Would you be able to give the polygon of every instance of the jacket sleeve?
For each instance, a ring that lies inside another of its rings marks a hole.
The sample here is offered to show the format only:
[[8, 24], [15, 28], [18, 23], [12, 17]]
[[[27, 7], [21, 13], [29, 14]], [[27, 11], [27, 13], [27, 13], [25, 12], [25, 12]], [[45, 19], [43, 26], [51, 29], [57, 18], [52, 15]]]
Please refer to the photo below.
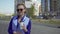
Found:
[[31, 30], [31, 21], [30, 19], [27, 27], [28, 31], [29, 32], [25, 32], [25, 34], [30, 34]]

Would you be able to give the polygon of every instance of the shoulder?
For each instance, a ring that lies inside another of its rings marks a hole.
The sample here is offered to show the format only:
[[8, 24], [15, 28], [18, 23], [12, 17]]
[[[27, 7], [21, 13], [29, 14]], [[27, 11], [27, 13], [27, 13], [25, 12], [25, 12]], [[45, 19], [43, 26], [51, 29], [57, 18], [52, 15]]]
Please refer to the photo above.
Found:
[[31, 20], [31, 18], [30, 17], [25, 17], [28, 19], [29, 19], [30, 22]]
[[11, 22], [17, 18], [17, 16], [13, 16], [10, 20], [10, 22]]
[[10, 19], [12, 20], [17, 18], [17, 16], [14, 16]]
[[23, 20], [26, 27], [29, 23], [30, 19], [31, 18], [29, 18], [25, 16]]
[[30, 23], [31, 21], [32, 20], [28, 17], [25, 17], [29, 20]]
[[31, 23], [31, 19], [29, 17], [25, 16], [24, 21], [25, 19], [25, 22]]
[[24, 20], [29, 21], [30, 19], [30, 18], [26, 16], [25, 15]]

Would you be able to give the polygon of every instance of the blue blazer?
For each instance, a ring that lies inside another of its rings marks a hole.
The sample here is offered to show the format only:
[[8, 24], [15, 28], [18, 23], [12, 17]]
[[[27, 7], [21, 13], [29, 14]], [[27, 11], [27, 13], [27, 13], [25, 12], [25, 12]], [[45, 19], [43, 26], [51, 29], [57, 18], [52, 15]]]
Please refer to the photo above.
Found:
[[[31, 30], [31, 21], [28, 17], [24, 16], [21, 20], [27, 22], [28, 20], [28, 24], [25, 24], [28, 26], [26, 26], [28, 30], [28, 31], [23, 33], [28, 34], [30, 34]], [[12, 24], [14, 19], [18, 19], [18, 16], [14, 16], [11, 20], [9, 24], [8, 31], [9, 34], [13, 34]]]

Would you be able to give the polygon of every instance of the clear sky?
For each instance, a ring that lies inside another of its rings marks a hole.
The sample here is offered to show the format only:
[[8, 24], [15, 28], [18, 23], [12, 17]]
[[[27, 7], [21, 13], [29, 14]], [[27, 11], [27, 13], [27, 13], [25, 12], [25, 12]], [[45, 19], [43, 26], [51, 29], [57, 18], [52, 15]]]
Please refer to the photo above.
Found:
[[[10, 14], [14, 13], [14, 0], [0, 0], [0, 15], [1, 13], [4, 14]], [[40, 0], [37, 1], [42, 2]]]
[[0, 13], [5, 14], [9, 14], [14, 13], [14, 0], [0, 0]]

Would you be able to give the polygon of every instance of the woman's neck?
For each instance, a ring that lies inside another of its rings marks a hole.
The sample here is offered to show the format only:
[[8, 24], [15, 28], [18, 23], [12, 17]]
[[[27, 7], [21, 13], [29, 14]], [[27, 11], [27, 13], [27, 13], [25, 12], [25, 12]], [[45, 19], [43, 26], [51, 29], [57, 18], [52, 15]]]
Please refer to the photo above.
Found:
[[21, 15], [19, 16], [17, 17], [20, 18], [21, 18], [25, 15]]

